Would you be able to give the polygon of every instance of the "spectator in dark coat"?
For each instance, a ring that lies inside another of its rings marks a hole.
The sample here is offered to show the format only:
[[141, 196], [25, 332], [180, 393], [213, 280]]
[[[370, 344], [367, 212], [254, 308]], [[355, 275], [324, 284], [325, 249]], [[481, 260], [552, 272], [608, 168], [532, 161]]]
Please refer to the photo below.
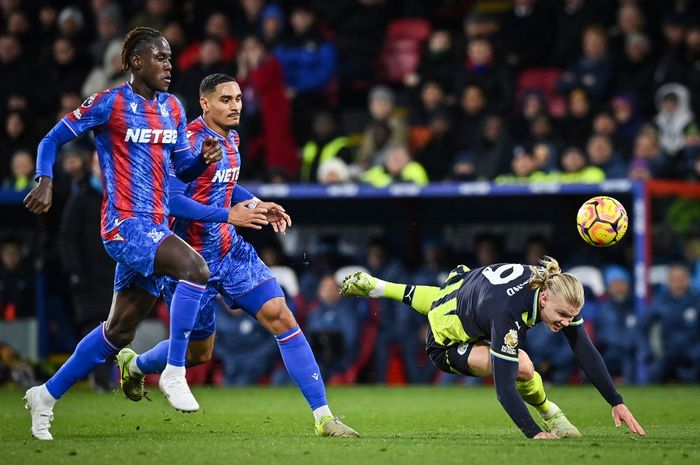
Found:
[[606, 99], [613, 83], [614, 73], [613, 63], [609, 55], [605, 31], [599, 26], [589, 26], [584, 30], [582, 42], [583, 54], [569, 66], [561, 76], [557, 86], [558, 92], [568, 92], [576, 88], [583, 88], [596, 104], [602, 104]]
[[338, 285], [332, 275], [326, 275], [321, 279], [318, 288], [316, 305], [312, 305], [304, 325], [304, 331], [308, 336], [310, 344], [317, 358], [323, 377], [328, 380], [348, 369], [358, 354], [360, 320], [357, 305], [357, 301], [340, 296]]
[[35, 289], [34, 284], [35, 278], [31, 265], [24, 255], [21, 241], [16, 238], [8, 237], [0, 241], [0, 320], [13, 320], [17, 318], [31, 317], [36, 315], [35, 302]]
[[636, 355], [640, 338], [634, 306], [633, 296], [630, 285], [630, 273], [621, 266], [614, 265], [605, 269], [604, 278], [607, 290], [607, 296], [601, 302], [596, 320], [595, 333], [599, 350], [613, 376], [621, 376], [627, 384], [635, 382], [636, 364]]
[[[669, 269], [667, 288], [662, 293], [655, 297], [646, 314], [641, 326], [645, 336], [642, 340], [646, 342], [652, 327], [656, 323], [660, 324], [661, 353], [653, 354], [653, 362], [649, 370], [650, 381], [659, 383], [676, 378], [683, 382], [693, 383], [698, 381], [700, 373], [700, 296], [692, 292], [690, 285], [690, 274], [686, 264], [674, 264]], [[645, 351], [645, 355], [652, 356], [652, 349], [648, 346]]]
[[274, 54], [281, 63], [284, 74], [287, 95], [292, 103], [292, 109], [295, 116], [292, 122], [296, 140], [306, 140], [310, 134], [310, 124], [311, 116], [319, 109], [327, 105], [327, 92], [336, 75], [337, 61], [337, 51], [333, 43], [323, 38], [317, 27], [317, 20], [315, 11], [307, 5], [299, 4], [292, 9], [290, 16], [291, 32], [274, 49]]
[[515, 0], [512, 8], [503, 15], [501, 22], [501, 41], [506, 51], [506, 61], [511, 67], [519, 69], [545, 66], [549, 63], [551, 55], [550, 51], [554, 43], [554, 30], [551, 26], [554, 18], [548, 2], [533, 0]]

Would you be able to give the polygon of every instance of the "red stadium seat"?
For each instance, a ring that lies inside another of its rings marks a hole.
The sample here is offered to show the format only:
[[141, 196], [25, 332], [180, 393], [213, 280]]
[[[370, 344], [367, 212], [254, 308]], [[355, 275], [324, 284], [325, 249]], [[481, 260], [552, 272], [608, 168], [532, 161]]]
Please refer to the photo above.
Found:
[[560, 68], [533, 68], [524, 70], [518, 75], [516, 86], [517, 97], [520, 99], [526, 92], [535, 90], [540, 92], [544, 95], [550, 114], [554, 116], [561, 116], [566, 110], [565, 99], [556, 92], [556, 85], [562, 72]]
[[424, 45], [431, 32], [431, 25], [427, 20], [419, 18], [401, 18], [391, 22], [386, 31], [383, 46], [378, 58], [378, 75], [383, 80], [395, 83], [401, 83], [405, 75], [415, 70], [420, 61]]

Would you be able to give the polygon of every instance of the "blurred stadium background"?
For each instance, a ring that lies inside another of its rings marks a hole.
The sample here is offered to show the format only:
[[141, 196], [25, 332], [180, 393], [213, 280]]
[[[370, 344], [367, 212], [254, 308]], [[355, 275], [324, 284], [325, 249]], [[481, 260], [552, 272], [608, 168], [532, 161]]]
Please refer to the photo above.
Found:
[[[32, 184], [37, 143], [49, 128], [91, 94], [128, 78], [118, 69], [122, 38], [131, 27], [145, 25], [161, 29], [172, 46], [174, 69], [172, 91], [185, 103], [190, 120], [198, 116], [197, 89], [202, 77], [216, 71], [236, 76], [244, 92], [241, 183], [258, 196], [284, 204], [295, 225], [282, 239], [270, 232], [242, 232], [277, 275], [330, 383], [445, 384], [475, 382], [437, 374], [423, 353], [426, 320], [398, 304], [340, 299], [337, 279], [360, 266], [387, 280], [435, 285], [458, 262], [474, 267], [500, 261], [534, 262], [549, 253], [585, 282], [588, 294], [584, 314], [589, 330], [618, 383], [698, 383], [700, 373], [700, 90], [700, 2], [679, 0], [437, 0], [425, 1], [351, 0], [304, 2], [252, 0], [184, 1], [165, 0], [83, 1], [1, 0], [0, 15], [0, 385], [27, 386], [46, 378], [64, 361], [82, 335], [106, 317], [111, 299], [113, 265], [103, 250], [98, 233], [100, 189], [89, 136], [65, 146], [56, 169], [54, 205], [48, 215], [36, 218], [20, 204]], [[221, 308], [215, 361], [188, 371], [191, 383], [231, 385], [290, 384], [273, 339], [243, 313]], [[630, 215], [630, 228], [622, 243], [608, 249], [594, 249], [578, 238], [574, 218], [581, 202], [603, 193], [620, 199]], [[585, 382], [561, 336], [535, 327], [525, 346], [547, 382], [568, 384]], [[167, 310], [160, 306], [141, 327], [133, 346], [140, 352], [167, 335]], [[114, 389], [117, 376], [111, 364], [89, 379], [96, 390]]]

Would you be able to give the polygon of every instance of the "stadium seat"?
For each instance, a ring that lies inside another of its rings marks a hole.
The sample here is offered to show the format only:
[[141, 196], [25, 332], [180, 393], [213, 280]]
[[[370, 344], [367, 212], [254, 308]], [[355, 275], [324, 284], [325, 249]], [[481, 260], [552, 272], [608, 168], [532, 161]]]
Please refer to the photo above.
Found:
[[563, 70], [556, 68], [534, 68], [524, 70], [518, 75], [516, 85], [516, 94], [519, 100], [527, 91], [539, 91], [544, 95], [550, 114], [555, 117], [562, 116], [566, 110], [566, 103], [564, 97], [558, 94], [556, 90], [556, 85]]
[[648, 279], [649, 285], [654, 289], [664, 288], [667, 284], [668, 278], [669, 265], [654, 265], [650, 267]]
[[287, 293], [289, 297], [296, 298], [299, 294], [299, 285], [296, 273], [291, 267], [285, 266], [273, 266], [269, 268], [280, 285]]
[[39, 361], [39, 337], [38, 320], [35, 318], [19, 318], [12, 321], [0, 321], [0, 342], [5, 343], [12, 347], [17, 352], [19, 356], [28, 361], [35, 363]]
[[431, 26], [428, 20], [420, 18], [400, 18], [391, 22], [386, 31], [382, 48], [378, 58], [378, 74], [381, 79], [393, 83], [401, 83], [405, 75], [416, 70], [420, 61], [424, 45], [431, 32]]
[[575, 266], [567, 271], [580, 279], [583, 285], [589, 287], [596, 297], [601, 297], [606, 291], [602, 273], [598, 268], [591, 266]]

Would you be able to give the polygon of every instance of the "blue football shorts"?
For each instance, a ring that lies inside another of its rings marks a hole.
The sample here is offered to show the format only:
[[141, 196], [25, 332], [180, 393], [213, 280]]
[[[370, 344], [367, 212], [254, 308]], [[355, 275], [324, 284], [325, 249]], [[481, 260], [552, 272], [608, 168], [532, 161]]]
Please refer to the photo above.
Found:
[[106, 234], [110, 239], [103, 238], [103, 243], [107, 252], [117, 263], [115, 271], [114, 291], [118, 292], [134, 285], [139, 286], [155, 297], [160, 296], [164, 282], [162, 277], [153, 275], [157, 250], [164, 240], [173, 234], [165, 224], [157, 224], [149, 219], [135, 217], [124, 220]]
[[[284, 297], [283, 291], [269, 269], [258, 256], [252, 245], [242, 240], [237, 243], [235, 248], [228, 252], [224, 257], [213, 263], [208, 263], [211, 275], [205, 292], [202, 298], [196, 321], [190, 336], [190, 340], [204, 340], [211, 336], [216, 330], [215, 316], [216, 310], [216, 297], [219, 293], [230, 308], [242, 308], [245, 312], [254, 317], [262, 306], [268, 301], [277, 297]], [[167, 277], [164, 294], [169, 308], [178, 281]]]

